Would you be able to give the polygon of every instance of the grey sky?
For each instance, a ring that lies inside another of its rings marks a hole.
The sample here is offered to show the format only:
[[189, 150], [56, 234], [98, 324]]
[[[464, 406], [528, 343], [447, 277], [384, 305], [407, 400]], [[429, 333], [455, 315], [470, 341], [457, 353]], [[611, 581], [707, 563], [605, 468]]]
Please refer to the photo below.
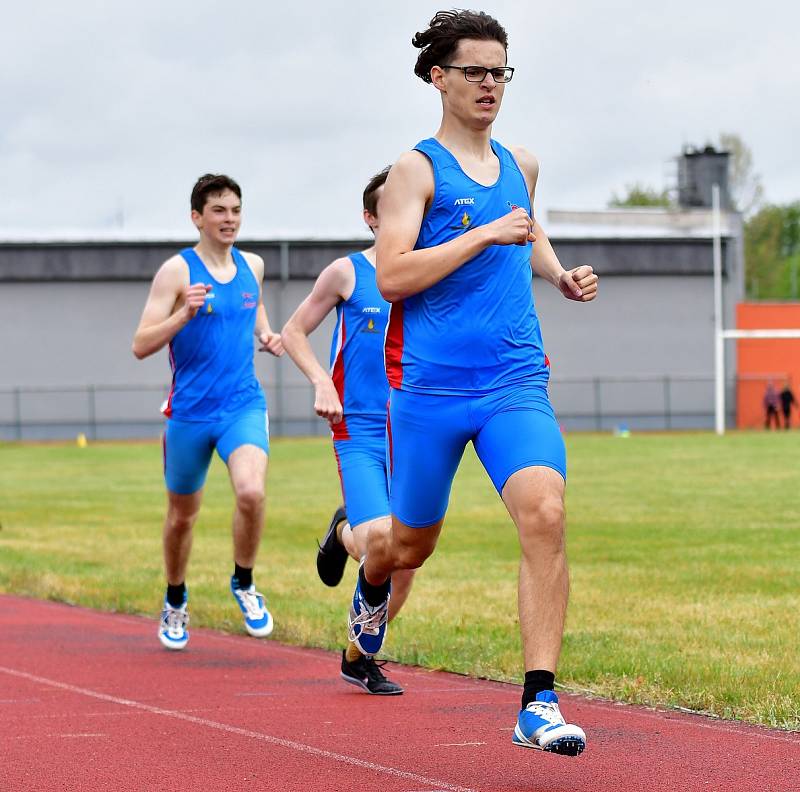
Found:
[[[445, 4], [417, 0], [284, 3], [157, 2], [115, 3], [80, 0], [64, 3], [31, 1], [4, 8], [0, 39], [0, 168], [5, 188], [0, 203], [0, 231], [113, 228], [123, 221], [126, 231], [188, 230], [188, 193], [196, 177], [206, 171], [230, 173], [243, 184], [246, 234], [361, 234], [360, 193], [367, 178], [438, 127], [439, 95], [412, 74], [416, 53], [409, 40]], [[543, 0], [534, 3], [490, 2], [478, 7], [495, 15], [510, 32], [509, 63], [518, 69], [492, 133], [503, 143], [526, 145], [542, 162], [536, 209], [602, 207], [612, 193], [635, 181], [666, 187], [674, 169], [670, 161], [685, 143], [703, 145], [725, 131], [738, 132], [751, 147], [770, 201], [783, 202], [800, 198], [800, 67], [796, 56], [800, 6], [791, 2], [685, 2]]]

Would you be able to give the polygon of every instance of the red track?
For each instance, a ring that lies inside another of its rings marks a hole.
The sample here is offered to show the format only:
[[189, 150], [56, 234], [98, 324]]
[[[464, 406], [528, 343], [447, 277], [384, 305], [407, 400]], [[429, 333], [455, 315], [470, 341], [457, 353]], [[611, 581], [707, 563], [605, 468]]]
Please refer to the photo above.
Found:
[[562, 695], [562, 710], [588, 732], [588, 750], [576, 759], [512, 747], [511, 738], [519, 695], [518, 687], [392, 665], [392, 675], [407, 688], [404, 696], [391, 698], [369, 697], [338, 679], [338, 659], [334, 654], [195, 628], [188, 650], [171, 654], [158, 645], [154, 621], [11, 597], [0, 597], [0, 791], [9, 792], [40, 790], [159, 790], [221, 790], [433, 792], [542, 792], [696, 790], [800, 790], [800, 735]]

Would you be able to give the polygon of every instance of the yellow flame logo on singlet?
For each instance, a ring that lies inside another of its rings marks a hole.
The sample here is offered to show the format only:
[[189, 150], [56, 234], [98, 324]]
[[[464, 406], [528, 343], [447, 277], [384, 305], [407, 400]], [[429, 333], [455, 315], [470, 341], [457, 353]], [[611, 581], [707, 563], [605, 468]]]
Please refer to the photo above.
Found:
[[368, 330], [373, 330], [374, 328], [374, 322], [371, 318], [368, 323]]
[[469, 226], [471, 219], [468, 213], [465, 211], [462, 217], [461, 222], [462, 226], [465, 227]]

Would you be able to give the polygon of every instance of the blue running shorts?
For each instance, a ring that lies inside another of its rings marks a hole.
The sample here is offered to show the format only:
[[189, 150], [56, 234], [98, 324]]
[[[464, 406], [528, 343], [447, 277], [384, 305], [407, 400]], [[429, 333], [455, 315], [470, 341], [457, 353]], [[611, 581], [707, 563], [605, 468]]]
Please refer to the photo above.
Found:
[[268, 414], [263, 408], [247, 409], [215, 422], [167, 420], [163, 438], [164, 472], [167, 489], [175, 494], [191, 494], [201, 489], [204, 485], [212, 454], [215, 449], [226, 465], [232, 452], [244, 445], [254, 445], [269, 453]]
[[564, 443], [544, 383], [530, 383], [496, 390], [484, 395], [470, 396], [428, 395], [392, 389], [390, 393], [388, 438], [390, 473], [390, 501], [392, 514], [410, 527], [427, 527], [441, 520], [446, 513], [452, 482], [467, 443], [472, 440], [478, 456], [500, 495], [510, 476], [526, 467], [545, 466], [555, 470], [566, 480], [566, 456]]
[[348, 521], [352, 527], [390, 514], [387, 477], [386, 450], [386, 417], [376, 416], [347, 416], [348, 439], [338, 439], [333, 441]]

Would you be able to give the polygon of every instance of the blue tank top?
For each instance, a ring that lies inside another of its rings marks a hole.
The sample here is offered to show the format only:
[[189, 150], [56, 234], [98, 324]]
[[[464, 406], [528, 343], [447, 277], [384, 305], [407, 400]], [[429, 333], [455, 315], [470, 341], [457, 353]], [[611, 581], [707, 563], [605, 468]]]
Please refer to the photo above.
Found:
[[371, 415], [385, 417], [388, 398], [388, 384], [384, 362], [383, 346], [390, 305], [378, 291], [374, 266], [360, 253], [351, 253], [349, 258], [354, 268], [355, 285], [350, 298], [337, 304], [337, 323], [332, 338], [330, 358], [331, 375], [344, 410], [345, 421], [334, 426], [334, 437], [341, 440], [347, 435], [346, 416]]
[[[548, 376], [541, 334], [532, 294], [531, 245], [491, 245], [432, 287], [392, 305], [386, 340], [385, 355], [389, 383], [393, 388], [430, 394], [474, 395], [509, 385], [532, 381], [547, 381]], [[500, 163], [498, 180], [492, 186], [483, 186], [465, 174], [452, 154], [432, 137], [414, 147], [429, 159], [433, 168], [435, 187], [432, 202], [422, 222], [415, 249], [429, 248], [448, 242], [468, 230], [492, 222], [518, 206], [531, 211], [527, 184], [512, 154], [493, 139], [490, 144]]]
[[194, 249], [187, 248], [179, 252], [189, 266], [189, 284], [204, 283], [213, 285], [202, 308], [174, 337], [169, 345], [169, 359], [173, 374], [172, 386], [164, 411], [165, 416], [184, 421], [215, 421], [246, 408], [266, 408], [266, 401], [254, 371], [254, 333], [259, 294], [259, 286], [251, 269], [238, 249], [232, 248], [231, 252], [236, 268], [236, 276], [229, 283], [220, 283], [212, 276]]

